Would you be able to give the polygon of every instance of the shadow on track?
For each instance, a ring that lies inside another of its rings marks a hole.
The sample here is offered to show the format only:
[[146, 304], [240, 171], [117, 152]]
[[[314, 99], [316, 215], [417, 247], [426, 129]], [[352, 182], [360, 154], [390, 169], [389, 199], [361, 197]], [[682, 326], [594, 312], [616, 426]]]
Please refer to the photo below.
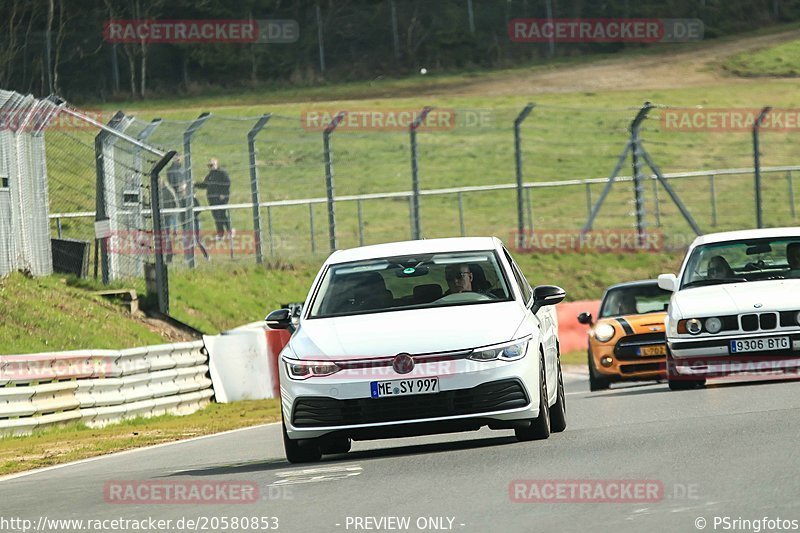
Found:
[[344, 454], [334, 454], [324, 456], [321, 462], [292, 465], [282, 458], [265, 461], [258, 461], [221, 465], [216, 465], [171, 473], [160, 477], [220, 476], [272, 471], [290, 468], [309, 469], [332, 466], [338, 463], [386, 457], [407, 456], [438, 453], [481, 448], [516, 443], [516, 438], [512, 436], [495, 437], [433, 443], [416, 444], [361, 451], [355, 451]]

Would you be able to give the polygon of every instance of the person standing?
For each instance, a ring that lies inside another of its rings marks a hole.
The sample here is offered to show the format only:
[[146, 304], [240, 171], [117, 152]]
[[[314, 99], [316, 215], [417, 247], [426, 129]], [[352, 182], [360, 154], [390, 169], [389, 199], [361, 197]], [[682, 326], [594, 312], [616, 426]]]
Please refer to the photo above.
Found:
[[[208, 202], [210, 206], [214, 206], [227, 205], [230, 197], [230, 178], [227, 172], [220, 167], [218, 159], [210, 158], [208, 165], [209, 171], [203, 182], [197, 183], [194, 186], [200, 189], [206, 189]], [[228, 209], [216, 209], [211, 211], [216, 227], [218, 238], [222, 238], [231, 234], [231, 226]]]

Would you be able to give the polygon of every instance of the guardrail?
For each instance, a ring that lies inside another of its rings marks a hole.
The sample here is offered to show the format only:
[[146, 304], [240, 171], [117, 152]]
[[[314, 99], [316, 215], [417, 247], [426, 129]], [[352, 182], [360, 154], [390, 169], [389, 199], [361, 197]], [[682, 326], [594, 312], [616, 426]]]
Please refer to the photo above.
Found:
[[81, 350], [56, 353], [0, 356], [0, 435], [24, 435], [40, 427], [80, 420], [90, 427], [99, 427], [128, 418], [158, 416], [164, 414], [189, 414], [207, 405], [214, 393], [208, 374], [208, 357], [202, 341], [197, 341], [118, 350]]

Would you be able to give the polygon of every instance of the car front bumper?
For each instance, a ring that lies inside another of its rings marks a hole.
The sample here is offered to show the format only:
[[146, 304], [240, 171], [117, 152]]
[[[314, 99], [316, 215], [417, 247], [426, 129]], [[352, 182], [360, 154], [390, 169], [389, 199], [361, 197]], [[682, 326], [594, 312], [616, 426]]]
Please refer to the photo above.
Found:
[[[381, 438], [387, 436], [405, 436], [471, 429], [477, 429], [483, 425], [502, 425], [535, 418], [539, 415], [538, 374], [539, 361], [534, 352], [517, 361], [480, 362], [464, 359], [418, 364], [410, 374], [398, 374], [390, 368], [347, 370], [326, 377], [292, 380], [286, 374], [285, 366], [281, 364], [281, 397], [284, 422], [289, 439], [315, 438], [334, 433], [355, 438]], [[371, 383], [375, 381], [391, 381], [437, 377], [439, 381], [439, 393], [371, 398]]]
[[[742, 373], [761, 373], [765, 372], [794, 373], [800, 372], [800, 333], [791, 333], [783, 331], [774, 331], [767, 333], [727, 335], [711, 338], [705, 337], [698, 339], [669, 339], [668, 344], [671, 357], [670, 368], [671, 377], [679, 376], [714, 377]], [[789, 337], [790, 345], [788, 349], [738, 353], [732, 352], [730, 347], [731, 341], [776, 337]]]

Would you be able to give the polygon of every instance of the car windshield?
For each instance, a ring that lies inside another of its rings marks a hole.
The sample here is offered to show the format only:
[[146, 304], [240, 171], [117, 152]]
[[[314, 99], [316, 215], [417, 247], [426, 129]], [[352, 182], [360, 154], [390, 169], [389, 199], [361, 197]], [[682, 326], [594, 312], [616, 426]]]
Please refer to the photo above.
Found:
[[600, 318], [615, 316], [642, 314], [654, 312], [661, 312], [666, 310], [672, 293], [658, 287], [656, 283], [651, 284], [637, 285], [611, 289], [607, 292], [603, 300], [600, 312]]
[[494, 251], [479, 251], [407, 255], [331, 265], [324, 274], [312, 302], [309, 318], [318, 318], [445, 306], [487, 303], [510, 300], [512, 296]]
[[687, 263], [682, 280], [682, 288], [701, 286], [714, 284], [753, 281], [781, 278], [800, 278], [800, 236], [796, 237], [729, 241], [698, 246], [693, 251]]

